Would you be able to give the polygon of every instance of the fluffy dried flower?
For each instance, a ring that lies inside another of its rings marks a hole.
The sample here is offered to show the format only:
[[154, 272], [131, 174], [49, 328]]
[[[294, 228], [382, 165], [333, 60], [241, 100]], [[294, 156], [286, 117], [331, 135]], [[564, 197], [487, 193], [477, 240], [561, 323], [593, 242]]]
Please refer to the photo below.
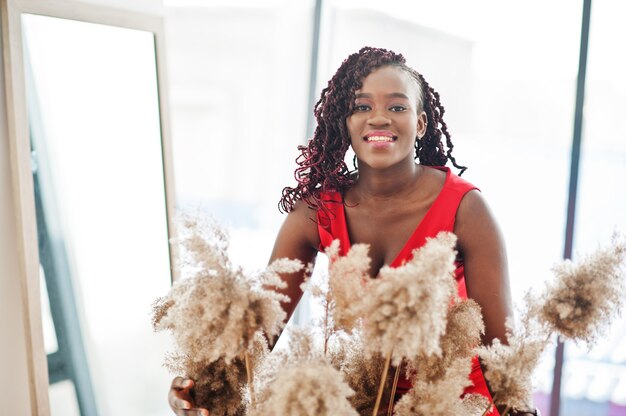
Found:
[[485, 376], [489, 383], [492, 391], [496, 392], [495, 403], [509, 405], [515, 408], [528, 408], [528, 401], [532, 394], [532, 374], [539, 362], [542, 353], [548, 344], [550, 339], [540, 325], [532, 319], [529, 315], [525, 315], [522, 320], [522, 324], [514, 328], [511, 320], [507, 320], [507, 335], [508, 345], [501, 343], [499, 339], [494, 339], [491, 346], [481, 346], [476, 350], [486, 368]]
[[480, 394], [467, 394], [462, 397], [463, 412], [458, 413], [464, 415], [483, 415], [485, 409], [490, 406], [490, 402], [488, 398]]
[[228, 362], [243, 355], [250, 348], [256, 332], [260, 331], [271, 337], [280, 333], [286, 315], [279, 302], [289, 300], [270, 288], [284, 285], [277, 273], [291, 273], [302, 268], [301, 262], [284, 259], [277, 260], [262, 273], [255, 275], [246, 274], [242, 269], [231, 265], [227, 254], [228, 240], [224, 231], [216, 225], [200, 218], [185, 216], [181, 219], [180, 237], [177, 241], [180, 254], [183, 278], [174, 283], [167, 296], [158, 299], [154, 306], [153, 322], [156, 330], [170, 330], [180, 351], [200, 362], [212, 362], [222, 358]]
[[481, 336], [484, 334], [485, 328], [480, 306], [473, 299], [464, 299], [456, 302], [449, 308], [446, 323], [446, 329], [445, 333], [441, 338], [442, 355], [450, 360], [461, 358], [467, 358], [473, 356], [475, 347], [479, 345], [481, 341]]
[[370, 280], [368, 271], [372, 260], [368, 255], [369, 246], [365, 244], [354, 244], [345, 256], [339, 256], [339, 240], [335, 240], [325, 251], [329, 259], [329, 273], [328, 277], [330, 292], [332, 296], [332, 304], [330, 308], [330, 313], [336, 326], [349, 332], [358, 324], [361, 317], [359, 308], [357, 306], [363, 294], [365, 283]]
[[334, 322], [332, 313], [335, 308], [335, 301], [329, 288], [327, 275], [322, 274], [320, 279], [314, 279], [311, 277], [307, 279], [302, 283], [301, 288], [303, 292], [308, 291], [314, 300], [318, 302], [324, 315], [317, 317], [311, 321], [313, 331], [322, 333], [324, 341], [324, 352], [326, 354], [328, 342], [335, 333], [337, 329]]
[[347, 398], [354, 393], [343, 379], [341, 373], [331, 366], [314, 342], [311, 331], [294, 329], [290, 331], [289, 353], [272, 353], [266, 362], [261, 365], [256, 378], [260, 382], [254, 385], [259, 397], [257, 406], [252, 407], [249, 412], [249, 416], [266, 415], [304, 416], [331, 415], [350, 416], [357, 415]]
[[397, 366], [404, 357], [412, 357], [417, 353], [427, 355], [442, 353], [439, 343], [440, 336], [445, 332], [448, 306], [456, 291], [456, 285], [453, 278], [456, 236], [454, 234], [442, 232], [436, 238], [428, 240], [424, 246], [413, 251], [413, 258], [402, 266], [395, 268], [384, 266], [380, 271], [380, 278], [370, 280], [360, 301], [354, 305], [360, 316], [367, 317], [363, 326], [363, 332], [368, 352], [379, 352], [386, 356], [393, 352], [393, 363]]
[[622, 306], [625, 295], [622, 269], [626, 247], [623, 237], [615, 235], [611, 247], [598, 249], [595, 253], [584, 257], [578, 264], [566, 260], [553, 269], [557, 280], [547, 285], [545, 293], [540, 296], [535, 296], [530, 292], [526, 294], [520, 325], [514, 330], [509, 320], [506, 346], [496, 339], [490, 347], [479, 347], [478, 352], [486, 368], [485, 375], [496, 394], [496, 404], [506, 404], [516, 408], [528, 407], [526, 402], [532, 394], [531, 376], [538, 363], [542, 353], [547, 346], [553, 332], [571, 340], [591, 342], [598, 337], [599, 332]]
[[457, 359], [452, 361], [442, 377], [431, 381], [416, 380], [411, 390], [401, 398], [395, 406], [394, 414], [400, 416], [440, 416], [455, 415], [480, 416], [486, 407], [478, 408], [475, 398], [466, 400], [461, 397], [464, 389], [472, 383], [468, 378], [471, 368], [471, 361], [466, 359]]
[[[376, 397], [384, 367], [384, 358], [379, 354], [373, 354], [369, 356], [365, 353], [361, 331], [356, 330], [349, 334], [339, 332], [332, 340], [329, 347], [329, 356], [333, 366], [344, 374], [346, 381], [355, 393], [349, 400], [353, 407], [361, 415], [370, 416], [374, 408]], [[390, 398], [392, 377], [388, 374], [384, 388], [383, 397]], [[384, 403], [383, 409], [387, 407]]]
[[621, 310], [626, 295], [622, 268], [626, 251], [626, 244], [623, 236], [614, 235], [611, 246], [597, 249], [594, 253], [585, 256], [579, 261], [575, 263], [569, 260], [564, 261], [552, 269], [556, 277], [556, 281], [547, 285], [547, 290], [540, 300], [543, 304], [537, 317], [553, 331], [565, 338], [577, 341], [593, 342], [599, 335], [613, 316]]
[[445, 333], [440, 337], [441, 355], [421, 355], [409, 360], [407, 373], [411, 379], [418, 378], [423, 381], [434, 381], [443, 378], [446, 371], [454, 361], [461, 359], [470, 361], [475, 352], [475, 348], [481, 343], [481, 336], [484, 332], [484, 326], [480, 306], [474, 301], [470, 299], [463, 300], [457, 299], [449, 309], [447, 315]]
[[358, 415], [347, 399], [353, 392], [343, 380], [341, 374], [326, 362], [305, 362], [285, 367], [281, 371], [270, 389], [269, 399], [261, 405], [260, 409], [251, 413], [251, 415], [277, 415], [292, 416], [343, 415], [347, 416]]
[[258, 407], [269, 400], [271, 393], [270, 389], [278, 376], [279, 372], [291, 361], [305, 361], [309, 360], [311, 356], [317, 356], [312, 330], [309, 328], [301, 328], [292, 326], [285, 329], [281, 336], [286, 336], [289, 340], [289, 348], [285, 349], [276, 349], [263, 357], [255, 368], [254, 373], [253, 387], [255, 392], [256, 399], [256, 403], [250, 403], [251, 407], [248, 411], [258, 410]]

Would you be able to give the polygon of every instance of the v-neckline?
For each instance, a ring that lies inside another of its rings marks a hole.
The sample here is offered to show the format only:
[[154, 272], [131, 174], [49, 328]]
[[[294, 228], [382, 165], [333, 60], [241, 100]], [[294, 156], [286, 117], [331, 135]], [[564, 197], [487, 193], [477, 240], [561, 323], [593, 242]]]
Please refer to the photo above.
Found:
[[[394, 259], [388, 266], [391, 267], [397, 267], [402, 265], [403, 260], [406, 256], [406, 251], [412, 252], [413, 248], [409, 248], [410, 244], [420, 233], [424, 225], [435, 210], [432, 208], [435, 208], [441, 200], [445, 189], [449, 181], [451, 170], [447, 167], [430, 167], [446, 172], [446, 176], [443, 185], [435, 199], [428, 209], [426, 213], [413, 232], [403, 246]], [[352, 243], [348, 229], [347, 218], [344, 204], [341, 204], [341, 212], [343, 216], [343, 226], [344, 228], [343, 233], [346, 237], [347, 241], [347, 247], [345, 250], [346, 254], [350, 250]], [[386, 265], [385, 263], [382, 267]]]

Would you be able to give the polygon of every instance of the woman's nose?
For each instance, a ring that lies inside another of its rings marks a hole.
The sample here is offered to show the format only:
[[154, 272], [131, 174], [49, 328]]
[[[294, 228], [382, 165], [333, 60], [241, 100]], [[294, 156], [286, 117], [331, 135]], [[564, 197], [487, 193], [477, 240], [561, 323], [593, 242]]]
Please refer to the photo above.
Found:
[[380, 112], [376, 111], [373, 111], [367, 121], [369, 125], [374, 126], [380, 126], [389, 125], [391, 121], [390, 119]]

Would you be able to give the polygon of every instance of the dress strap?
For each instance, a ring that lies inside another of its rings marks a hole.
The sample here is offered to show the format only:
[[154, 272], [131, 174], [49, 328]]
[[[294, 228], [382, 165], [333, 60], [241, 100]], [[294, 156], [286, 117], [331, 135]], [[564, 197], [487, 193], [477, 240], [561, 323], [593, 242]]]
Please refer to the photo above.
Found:
[[436, 205], [432, 206], [420, 227], [418, 232], [413, 235], [409, 244], [412, 249], [420, 247], [425, 243], [427, 238], [434, 238], [439, 232], [444, 231], [453, 232], [459, 205], [464, 196], [470, 191], [479, 188], [450, 172], [445, 184], [439, 196], [436, 201]]
[[320, 195], [323, 206], [327, 209], [317, 209], [317, 216], [318, 231], [320, 239], [320, 243], [318, 250], [322, 253], [334, 240], [339, 239], [340, 243], [340, 256], [346, 255], [350, 245], [349, 237], [346, 232], [347, 228], [346, 224], [345, 213], [343, 207], [343, 199], [340, 193], [335, 191], [323, 192]]

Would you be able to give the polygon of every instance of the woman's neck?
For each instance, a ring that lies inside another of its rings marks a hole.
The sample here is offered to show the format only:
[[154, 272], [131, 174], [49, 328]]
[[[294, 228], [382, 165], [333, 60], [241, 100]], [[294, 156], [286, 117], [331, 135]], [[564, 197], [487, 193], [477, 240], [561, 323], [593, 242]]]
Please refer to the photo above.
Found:
[[366, 199], [370, 200], [375, 199], [385, 200], [400, 196], [411, 191], [416, 180], [422, 174], [424, 167], [412, 161], [409, 163], [393, 166], [383, 170], [379, 169], [373, 169], [368, 166], [360, 166], [356, 183], [353, 188], [356, 194], [354, 197], [359, 200]]

